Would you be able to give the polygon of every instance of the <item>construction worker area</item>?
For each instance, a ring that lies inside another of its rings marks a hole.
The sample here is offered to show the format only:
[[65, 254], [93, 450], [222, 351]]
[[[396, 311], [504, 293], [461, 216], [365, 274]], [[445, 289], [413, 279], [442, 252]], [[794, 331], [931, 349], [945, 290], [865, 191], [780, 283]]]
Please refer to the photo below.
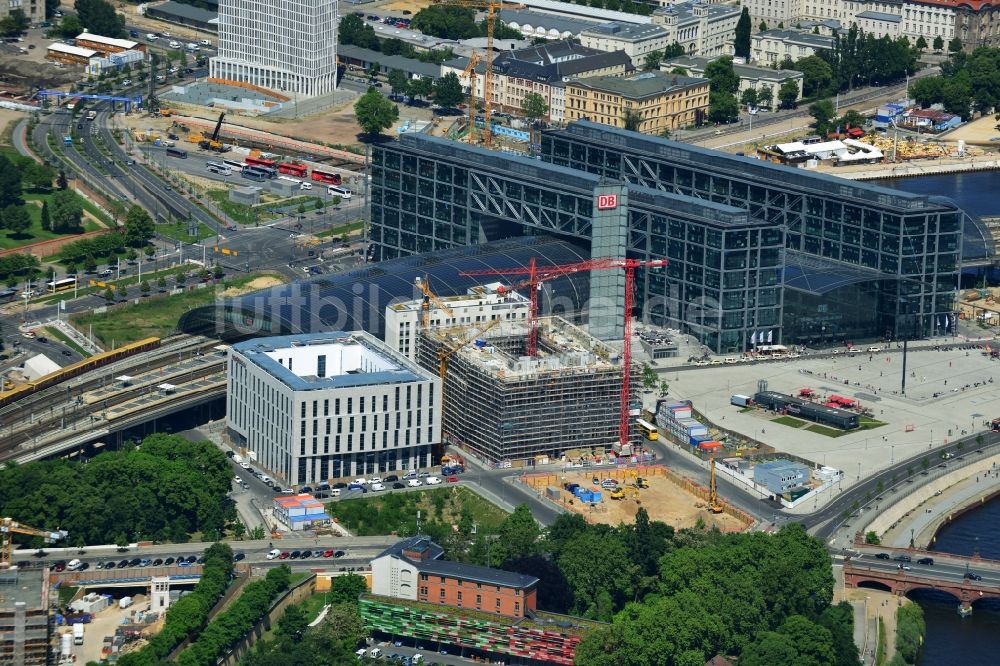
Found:
[[570, 468], [559, 473], [527, 475], [521, 478], [527, 486], [567, 509], [585, 516], [589, 522], [616, 525], [622, 522], [631, 524], [640, 506], [645, 508], [651, 520], [662, 521], [679, 529], [695, 526], [699, 519], [709, 528], [716, 526], [723, 531], [743, 531], [751, 522], [738, 511], [712, 512], [708, 489], [703, 488], [663, 466], [649, 466], [632, 469], [582, 469]]

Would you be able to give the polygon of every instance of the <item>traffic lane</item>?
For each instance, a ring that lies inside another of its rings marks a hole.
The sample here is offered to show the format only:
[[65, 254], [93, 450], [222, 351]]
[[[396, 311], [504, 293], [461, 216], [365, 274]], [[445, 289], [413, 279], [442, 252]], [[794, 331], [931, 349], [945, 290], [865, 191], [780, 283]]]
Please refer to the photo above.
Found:
[[[895, 558], [901, 554], [912, 558], [914, 566], [925, 567], [934, 567], [938, 569], [952, 569], [964, 571], [967, 566], [978, 569], [980, 573], [984, 571], [991, 571], [1000, 576], [1000, 562], [993, 560], [981, 560], [971, 563], [967, 560], [955, 557], [947, 553], [935, 551], [898, 552], [902, 549], [881, 548], [877, 546], [869, 546], [857, 546], [851, 549], [860, 554], [852, 559], [853, 562], [858, 562], [882, 564], [889, 562], [900, 563]], [[920, 564], [918, 560], [929, 556], [934, 563], [929, 565]], [[878, 555], [889, 555], [887, 559]]]
[[[973, 587], [977, 585], [994, 587], [1000, 584], [1000, 575], [994, 572], [970, 566], [968, 570], [963, 566], [929, 566], [906, 563], [901, 565], [910, 569], [900, 569], [901, 563], [890, 561], [881, 561], [875, 560], [860, 564], [853, 560], [850, 564], [853, 568], [869, 571], [873, 574], [885, 574], [904, 575], [930, 581], [951, 582], [949, 583], [964, 582]], [[981, 581], [969, 580], [965, 578], [966, 571], [981, 576]]]

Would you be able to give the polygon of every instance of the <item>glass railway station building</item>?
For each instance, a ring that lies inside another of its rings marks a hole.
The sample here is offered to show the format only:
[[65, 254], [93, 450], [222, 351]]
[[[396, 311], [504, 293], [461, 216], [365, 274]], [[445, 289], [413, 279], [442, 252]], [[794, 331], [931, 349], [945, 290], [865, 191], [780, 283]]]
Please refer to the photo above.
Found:
[[[634, 316], [692, 334], [716, 354], [745, 351], [755, 343], [826, 345], [869, 339], [910, 339], [953, 334], [955, 326], [955, 297], [962, 261], [989, 259], [995, 253], [988, 229], [948, 199], [919, 195], [706, 149], [579, 120], [562, 129], [542, 131], [540, 160], [521, 157], [413, 133], [373, 147], [369, 258], [374, 263], [358, 270], [284, 285], [186, 314], [183, 330], [234, 336], [350, 330], [384, 334], [384, 309], [391, 301], [416, 299], [415, 278], [429, 276], [434, 292], [451, 296], [490, 279], [458, 277], [459, 272], [472, 269], [524, 267], [533, 256], [539, 265], [572, 263], [593, 257], [668, 258], [668, 267], [637, 271]], [[592, 335], [611, 341], [622, 335], [624, 279], [623, 271], [594, 271], [546, 284], [546, 295], [564, 304], [563, 316], [586, 313]]]

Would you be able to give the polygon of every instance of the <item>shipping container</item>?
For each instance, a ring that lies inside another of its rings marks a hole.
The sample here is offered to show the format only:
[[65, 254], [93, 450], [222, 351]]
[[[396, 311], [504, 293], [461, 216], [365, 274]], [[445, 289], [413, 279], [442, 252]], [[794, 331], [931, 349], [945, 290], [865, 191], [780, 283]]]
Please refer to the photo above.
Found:
[[742, 407], [748, 407], [752, 405], [752, 397], [740, 394], [733, 394], [730, 399], [731, 405]]

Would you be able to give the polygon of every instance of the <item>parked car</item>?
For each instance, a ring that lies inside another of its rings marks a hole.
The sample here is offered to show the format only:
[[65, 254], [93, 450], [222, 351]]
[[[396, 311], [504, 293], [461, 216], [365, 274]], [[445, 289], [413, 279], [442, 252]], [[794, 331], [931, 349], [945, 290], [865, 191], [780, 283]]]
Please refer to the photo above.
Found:
[[447, 481], [450, 483], [455, 483], [459, 482], [459, 478], [456, 476], [452, 475], [447, 477]]
[[286, 551], [279, 553], [278, 559], [284, 560], [289, 558], [291, 554]]
[[171, 557], [167, 557], [163, 562], [164, 565], [169, 566], [174, 564], [175, 562], [175, 558]]
[[234, 554], [234, 562], [238, 562], [244, 560], [246, 556], [244, 552], [239, 552]]
[[934, 565], [934, 559], [930, 557], [924, 557], [917, 560], [917, 564], [926, 565], [931, 566], [929, 565]]
[[411, 478], [408, 482], [407, 486], [412, 487], [418, 487], [423, 485], [423, 482], [419, 479], [415, 478]]
[[327, 558], [332, 557], [334, 553], [334, 549], [329, 549], [325, 551], [323, 551], [322, 556]]
[[397, 475], [392, 474], [394, 475], [389, 475], [384, 478], [382, 482], [394, 482], [399, 480]]
[[385, 490], [385, 486], [381, 483], [372, 483], [370, 489], [373, 491], [381, 491]]
[[442, 483], [441, 479], [436, 476], [428, 476], [424, 481], [429, 485], [437, 485]]
[[391, 485], [393, 489], [402, 489], [406, 487], [406, 485], [401, 482], [395, 482]]
[[297, 550], [292, 550], [289, 556], [289, 559], [297, 559], [301, 556], [301, 552]]

